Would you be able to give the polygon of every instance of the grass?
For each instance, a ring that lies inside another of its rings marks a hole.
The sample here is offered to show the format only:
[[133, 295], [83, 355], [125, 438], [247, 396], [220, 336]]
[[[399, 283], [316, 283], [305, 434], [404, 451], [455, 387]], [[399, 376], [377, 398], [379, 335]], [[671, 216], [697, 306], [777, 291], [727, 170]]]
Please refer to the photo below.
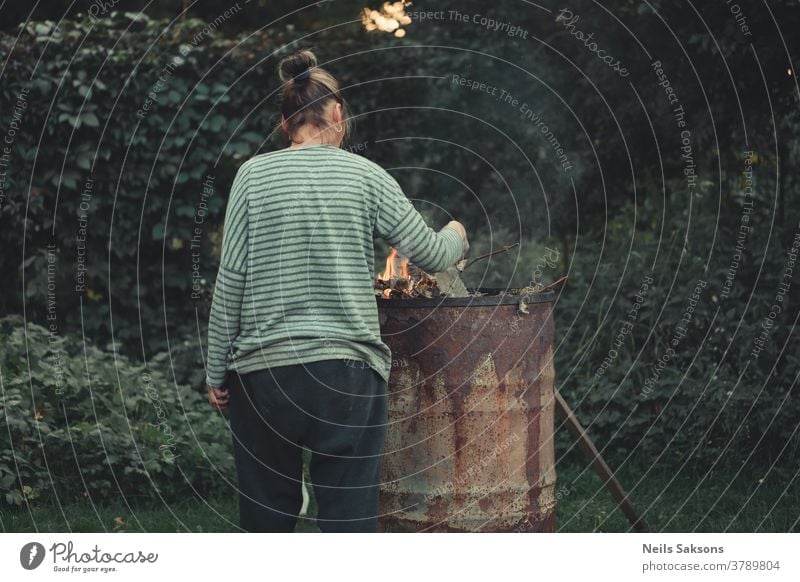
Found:
[[[684, 469], [678, 473], [671, 468], [658, 467], [648, 470], [629, 466], [616, 475], [637, 509], [642, 514], [653, 532], [782, 532], [797, 531], [800, 517], [800, 479], [792, 481], [791, 477], [771, 477], [763, 479], [764, 472], [756, 469], [745, 469], [735, 478], [736, 470], [724, 470], [708, 473]], [[601, 481], [583, 462], [574, 462], [561, 468], [558, 474], [558, 490], [560, 495], [557, 517], [558, 531], [577, 532], [618, 532], [633, 531], [623, 513], [617, 509]]]
[[[645, 475], [646, 470], [630, 467], [619, 472], [618, 478], [648, 522], [652, 531], [686, 532], [690, 531], [713, 532], [797, 531], [800, 514], [800, 480], [769, 479], [760, 484], [758, 471], [743, 471], [740, 477], [732, 481], [735, 470], [708, 475], [702, 483], [703, 474], [682, 472], [676, 477], [675, 472], [665, 468], [655, 468]], [[58, 507], [53, 504], [35, 507], [30, 511], [26, 508], [0, 510], [0, 528], [5, 532], [238, 532], [238, 509], [235, 491], [231, 495], [200, 501], [195, 499], [168, 504], [149, 502], [131, 503], [130, 509], [123, 501], [93, 507], [88, 501]], [[629, 532], [629, 524], [601, 483], [581, 459], [566, 460], [558, 469], [558, 490], [557, 526], [559, 532]], [[306, 520], [298, 523], [297, 531], [317, 531], [312, 521]]]

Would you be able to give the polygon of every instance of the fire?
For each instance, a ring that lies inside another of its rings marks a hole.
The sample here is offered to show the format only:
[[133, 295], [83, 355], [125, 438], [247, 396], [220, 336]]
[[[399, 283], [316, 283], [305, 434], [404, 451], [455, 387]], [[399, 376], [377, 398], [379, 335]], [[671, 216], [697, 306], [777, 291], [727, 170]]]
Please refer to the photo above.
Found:
[[386, 299], [395, 298], [407, 298], [420, 296], [432, 298], [437, 292], [436, 281], [416, 266], [411, 265], [408, 258], [401, 256], [396, 249], [392, 248], [387, 258], [384, 271], [377, 275], [375, 283], [375, 295]]
[[385, 268], [382, 274], [377, 277], [381, 280], [388, 282], [394, 279], [398, 279], [409, 280], [409, 271], [408, 266], [409, 262], [408, 258], [400, 257], [398, 251], [394, 248], [392, 248], [390, 253], [386, 260]]

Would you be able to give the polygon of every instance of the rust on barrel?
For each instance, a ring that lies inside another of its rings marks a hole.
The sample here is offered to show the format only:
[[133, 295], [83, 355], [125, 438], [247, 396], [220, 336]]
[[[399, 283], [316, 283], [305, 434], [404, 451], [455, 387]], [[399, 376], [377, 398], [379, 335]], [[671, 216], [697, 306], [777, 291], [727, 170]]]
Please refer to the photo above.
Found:
[[444, 299], [378, 299], [382, 338], [392, 350], [393, 363], [389, 384], [389, 416], [382, 469], [379, 528], [383, 531], [519, 531], [524, 532], [555, 531], [554, 390], [552, 292], [526, 296], [503, 294]]

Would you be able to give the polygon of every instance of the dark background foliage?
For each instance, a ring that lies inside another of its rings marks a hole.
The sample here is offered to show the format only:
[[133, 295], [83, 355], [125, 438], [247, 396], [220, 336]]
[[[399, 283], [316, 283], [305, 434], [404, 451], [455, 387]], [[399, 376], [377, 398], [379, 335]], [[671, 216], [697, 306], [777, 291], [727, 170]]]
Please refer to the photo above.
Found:
[[[623, 60], [631, 75], [622, 79], [565, 30], [555, 15], [514, 3], [418, 4], [413, 10], [451, 9], [510, 22], [528, 32], [525, 39], [448, 19], [413, 22], [404, 38], [363, 30], [357, 3], [327, 2], [301, 10], [287, 2], [253, 2], [212, 29], [207, 26], [233, 5], [224, 2], [164, 3], [118, 2], [116, 12], [94, 19], [76, 5], [62, 21], [68, 2], [41, 2], [30, 21], [20, 4], [4, 13], [0, 128], [8, 129], [20, 91], [27, 91], [20, 129], [13, 140], [0, 215], [5, 252], [0, 255], [0, 311], [48, 327], [48, 309], [55, 305], [57, 336], [71, 358], [86, 337], [101, 347], [89, 355], [90, 367], [105, 365], [110, 352], [133, 371], [145, 363], [166, 391], [194, 398], [202, 390], [205, 323], [214, 279], [227, 191], [236, 169], [247, 157], [284, 145], [275, 129], [279, 58], [300, 47], [311, 46], [342, 83], [357, 120], [350, 148], [388, 168], [433, 223], [442, 224], [451, 214], [467, 224], [475, 254], [520, 240], [519, 249], [473, 267], [467, 277], [471, 286], [517, 286], [569, 276], [555, 304], [557, 385], [606, 454], [618, 464], [633, 462], [736, 467], [755, 458], [770, 470], [788, 473], [799, 457], [796, 344], [798, 281], [792, 282], [759, 357], [751, 352], [782, 283], [790, 247], [799, 231], [797, 170], [798, 90], [790, 59], [797, 57], [793, 32], [800, 23], [797, 2], [740, 2], [754, 34], [745, 38], [724, 3], [696, 6], [656, 1], [615, 3], [614, 18], [598, 3], [575, 1], [570, 8], [607, 51]], [[659, 59], [685, 111], [698, 178], [695, 189], [687, 189], [679, 128], [651, 64]], [[722, 294], [745, 209], [743, 165], [746, 151], [752, 151], [755, 191], [750, 226], [729, 295]], [[4, 382], [24, 371], [24, 332], [14, 332], [6, 319], [2, 368]], [[658, 368], [699, 281], [705, 282], [685, 334], [662, 370]], [[544, 119], [571, 162], [565, 172], [545, 135], [519, 108], [522, 102]], [[615, 342], [647, 274], [653, 278], [632, 328], [619, 345]], [[26, 425], [9, 432], [16, 447], [31, 436], [37, 421], [32, 411]], [[498, 87], [495, 96], [458, 85], [455, 75]], [[81, 255], [81, 194], [92, 184], [86, 215], [85, 255]], [[45, 373], [38, 373], [34, 394], [52, 389]], [[19, 393], [13, 406], [30, 411], [38, 405]], [[77, 392], [86, 386], [78, 371], [70, 377]], [[137, 385], [108, 381], [109, 392]], [[60, 409], [53, 403], [45, 417], [55, 422]], [[37, 342], [46, 342], [44, 331], [30, 328]], [[598, 374], [613, 347], [617, 357]], [[76, 277], [85, 257], [85, 285]], [[131, 430], [122, 442], [146, 438]], [[33, 480], [42, 466], [33, 464], [28, 473]], [[572, 446], [560, 430], [562, 451]], [[171, 480], [171, 465], [157, 468]], [[643, 389], [658, 372], [652, 390]]]

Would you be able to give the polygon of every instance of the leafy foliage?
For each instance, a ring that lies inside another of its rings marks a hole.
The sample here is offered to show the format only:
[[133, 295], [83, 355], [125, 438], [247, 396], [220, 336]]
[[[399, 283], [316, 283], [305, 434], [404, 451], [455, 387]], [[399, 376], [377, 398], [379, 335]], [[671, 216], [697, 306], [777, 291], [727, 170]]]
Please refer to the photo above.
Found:
[[[747, 14], [757, 50], [753, 50], [724, 3], [696, 6], [704, 20], [687, 17], [686, 7], [658, 1], [615, 3], [613, 32], [595, 23], [610, 22], [606, 9], [594, 2], [576, 1], [571, 8], [610, 54], [622, 55], [633, 74], [624, 81], [564, 29], [554, 14], [528, 7], [493, 14], [527, 31], [527, 38], [511, 38], [466, 21], [414, 22], [405, 38], [363, 33], [358, 22], [321, 28], [315, 11], [305, 24], [309, 36], [276, 26], [226, 39], [197, 18], [171, 22], [119, 12], [95, 21], [31, 22], [17, 35], [0, 35], [0, 50], [9, 58], [0, 92], [4, 124], [23, 90], [29, 88], [0, 215], [4, 242], [25, 251], [1, 254], [0, 312], [23, 312], [33, 321], [47, 325], [49, 290], [54, 287], [58, 330], [108, 342], [133, 362], [146, 360], [160, 391], [168, 383], [196, 386], [202, 382], [202, 340], [228, 187], [238, 165], [249, 156], [276, 148], [277, 59], [301, 45], [312, 45], [341, 82], [357, 118], [353, 149], [387, 167], [435, 224], [451, 213], [468, 224], [474, 255], [520, 240], [518, 249], [470, 268], [467, 284], [486, 287], [522, 286], [539, 277], [545, 285], [563, 275], [570, 277], [555, 306], [558, 385], [597, 442], [619, 463], [633, 457], [650, 462], [739, 463], [748, 456], [788, 466], [798, 458], [796, 379], [799, 361], [791, 343], [800, 283], [795, 279], [758, 358], [751, 355], [779, 288], [798, 225], [797, 140], [799, 125], [795, 78], [787, 73], [789, 48], [775, 38], [775, 21], [787, 32], [800, 25], [796, 1], [779, 2]], [[692, 192], [687, 186], [674, 114], [651, 66], [659, 59], [686, 112], [700, 185]], [[752, 223], [727, 298], [722, 295], [743, 218], [743, 151], [754, 151], [755, 190]], [[699, 279], [707, 282], [673, 357], [659, 367]], [[617, 338], [648, 272], [654, 279], [629, 333]], [[573, 166], [565, 172], [550, 140], [521, 105], [545, 121]], [[462, 14], [487, 14], [485, 2], [459, 2]], [[7, 358], [21, 353], [24, 337], [17, 335]], [[21, 362], [5, 378], [29, 375]], [[472, 90], [458, 79], [482, 82], [485, 90]], [[49, 486], [45, 474], [32, 486], [42, 492]], [[79, 284], [81, 256], [85, 259], [85, 284]], [[86, 241], [79, 240], [85, 211]], [[40, 475], [41, 463], [24, 478]], [[219, 11], [209, 2], [207, 19]]]
[[[611, 222], [602, 251], [612, 257], [626, 255], [625, 263], [599, 262], [589, 255], [577, 255], [571, 263], [569, 284], [556, 305], [556, 329], [561, 341], [556, 366], [560, 387], [605, 453], [619, 463], [631, 461], [680, 465], [739, 467], [746, 461], [757, 461], [793, 472], [800, 447], [797, 419], [800, 414], [796, 382], [800, 361], [790, 345], [798, 311], [786, 309], [776, 316], [762, 352], [754, 354], [754, 340], [760, 338], [781, 280], [787, 248], [776, 245], [766, 269], [755, 259], [767, 243], [768, 230], [756, 228], [730, 294], [724, 297], [715, 281], [725, 280], [731, 255], [723, 254], [707, 265], [708, 249], [696, 241], [681, 242], [682, 220], [676, 216], [667, 224], [668, 246], [651, 235], [636, 233], [635, 252], [625, 253], [631, 242], [623, 229], [613, 229], [624, 216]], [[717, 233], [725, 241], [735, 240], [735, 228], [724, 227]], [[698, 230], [713, 228], [710, 217], [700, 214]], [[795, 305], [799, 294], [795, 288], [784, 300], [784, 305]], [[732, 223], [740, 217], [736, 209], [725, 218]], [[598, 306], [587, 313], [585, 303]], [[595, 320], [582, 320], [591, 313]], [[565, 438], [562, 447], [572, 446]]]
[[212, 412], [204, 396], [186, 385], [169, 382], [163, 365], [138, 363], [74, 337], [61, 337], [40, 326], [26, 323], [17, 315], [0, 319], [0, 374], [3, 391], [0, 406], [0, 504], [44, 503], [57, 498], [60, 502], [88, 498], [94, 503], [119, 496], [123, 499], [147, 498], [177, 501], [191, 494], [219, 493], [235, 475], [226, 423]]

